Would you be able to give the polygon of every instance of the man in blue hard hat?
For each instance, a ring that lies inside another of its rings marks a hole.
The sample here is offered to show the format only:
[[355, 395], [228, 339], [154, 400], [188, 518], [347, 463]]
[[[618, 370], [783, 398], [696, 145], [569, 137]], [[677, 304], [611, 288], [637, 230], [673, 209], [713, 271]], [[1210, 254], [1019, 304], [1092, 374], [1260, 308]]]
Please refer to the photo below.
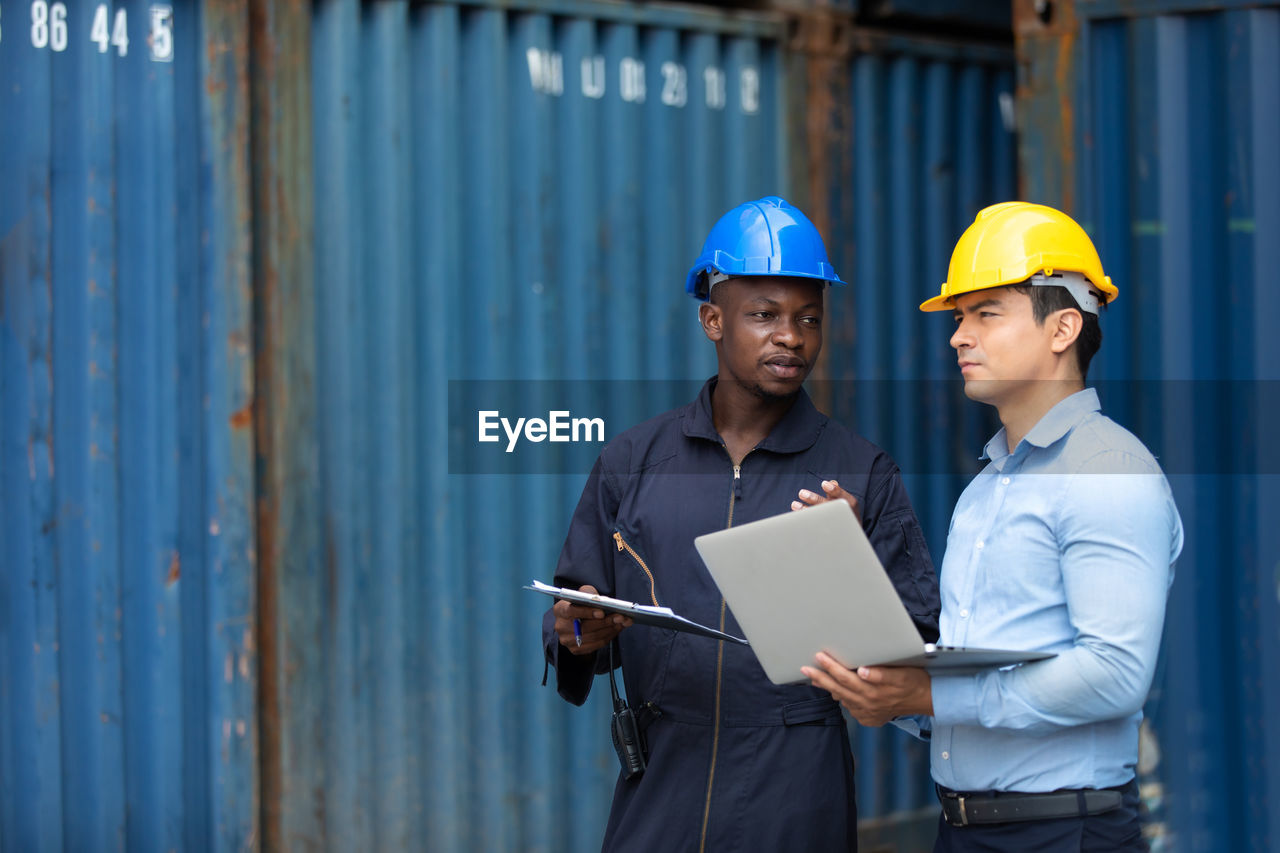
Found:
[[[897, 467], [885, 452], [818, 412], [802, 387], [821, 350], [825, 287], [842, 283], [831, 266], [818, 231], [802, 213], [782, 199], [770, 197], [736, 207], [717, 222], [687, 278], [686, 290], [700, 300], [699, 322], [717, 351], [718, 370], [692, 402], [624, 432], [604, 448], [587, 481], [556, 568], [556, 584], [670, 608], [687, 618], [735, 634], [741, 631], [693, 546], [698, 535], [787, 511], [797, 490], [847, 493], [855, 497], [864, 528], [923, 637], [936, 638], [939, 605], [934, 569]], [[584, 702], [596, 673], [609, 671], [611, 655], [619, 659], [630, 704], [639, 711], [648, 764], [641, 774], [619, 776], [604, 841], [608, 850], [856, 850], [853, 764], [842, 712], [830, 695], [809, 685], [773, 685], [750, 649], [703, 637], [652, 628], [561, 600], [545, 615], [543, 633], [546, 659], [555, 670], [558, 693], [575, 705]]]

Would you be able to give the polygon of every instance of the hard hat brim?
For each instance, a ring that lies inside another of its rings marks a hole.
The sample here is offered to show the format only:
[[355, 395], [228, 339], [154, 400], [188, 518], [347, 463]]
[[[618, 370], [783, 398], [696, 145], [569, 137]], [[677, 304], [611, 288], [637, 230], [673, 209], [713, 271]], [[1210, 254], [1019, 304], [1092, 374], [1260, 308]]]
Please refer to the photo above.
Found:
[[924, 312], [937, 312], [954, 309], [954, 303], [951, 295], [939, 295], [926, 301], [920, 305], [920, 310]]

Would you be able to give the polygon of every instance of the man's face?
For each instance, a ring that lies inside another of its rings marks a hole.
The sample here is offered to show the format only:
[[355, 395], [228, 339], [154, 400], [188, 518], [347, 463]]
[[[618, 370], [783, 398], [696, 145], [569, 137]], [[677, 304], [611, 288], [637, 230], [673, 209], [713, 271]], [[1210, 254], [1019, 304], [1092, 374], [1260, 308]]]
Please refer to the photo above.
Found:
[[1007, 288], [995, 288], [965, 294], [956, 298], [954, 315], [957, 325], [949, 344], [955, 349], [968, 398], [997, 406], [1013, 399], [1028, 388], [1028, 383], [1054, 377], [1053, 323], [1039, 324], [1035, 322], [1030, 296]]
[[704, 307], [703, 322], [707, 336], [718, 343], [721, 380], [739, 382], [761, 397], [783, 397], [795, 394], [811, 371], [822, 347], [823, 282], [781, 277], [751, 276], [731, 279], [714, 286], [712, 303]]

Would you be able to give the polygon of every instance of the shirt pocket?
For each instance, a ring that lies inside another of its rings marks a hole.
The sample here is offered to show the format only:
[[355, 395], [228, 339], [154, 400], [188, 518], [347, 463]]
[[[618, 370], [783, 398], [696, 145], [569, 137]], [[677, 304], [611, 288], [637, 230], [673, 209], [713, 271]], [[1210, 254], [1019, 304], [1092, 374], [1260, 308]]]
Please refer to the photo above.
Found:
[[923, 532], [912, 510], [901, 510], [881, 518], [878, 524], [879, 530], [874, 545], [878, 545], [877, 552], [903, 603], [915, 618], [936, 618], [938, 597], [936, 577]]

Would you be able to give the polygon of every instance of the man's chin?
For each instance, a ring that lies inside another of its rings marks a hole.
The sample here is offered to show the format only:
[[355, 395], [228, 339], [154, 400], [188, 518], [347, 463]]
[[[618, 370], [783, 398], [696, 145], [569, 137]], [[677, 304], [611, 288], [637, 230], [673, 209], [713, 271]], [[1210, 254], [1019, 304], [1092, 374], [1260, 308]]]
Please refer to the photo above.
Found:
[[998, 396], [997, 390], [999, 382], [992, 380], [965, 379], [964, 384], [964, 393], [971, 400], [982, 403], [994, 404]]
[[799, 392], [803, 383], [803, 378], [790, 382], [782, 382], [778, 381], [767, 383], [755, 383], [749, 388], [753, 395], [760, 399], [771, 402], [788, 400], [796, 396]]

